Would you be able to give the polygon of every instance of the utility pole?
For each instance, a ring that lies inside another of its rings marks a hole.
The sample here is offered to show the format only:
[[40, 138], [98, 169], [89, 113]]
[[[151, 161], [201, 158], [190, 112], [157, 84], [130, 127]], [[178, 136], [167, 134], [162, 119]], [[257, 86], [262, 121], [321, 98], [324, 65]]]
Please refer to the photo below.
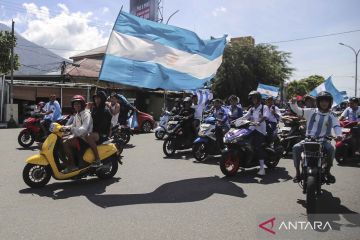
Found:
[[354, 52], [355, 56], [355, 97], [357, 97], [357, 83], [358, 67], [358, 57], [360, 50], [360, 49], [357, 51], [352, 47], [343, 43], [338, 43], [341, 45], [349, 48]]
[[[15, 46], [14, 27], [15, 23], [12, 19], [12, 35], [11, 56], [11, 76], [10, 93], [10, 103], [13, 104], [13, 80], [14, 64], [14, 44]], [[12, 109], [12, 105], [11, 108], [11, 115], [13, 115]]]

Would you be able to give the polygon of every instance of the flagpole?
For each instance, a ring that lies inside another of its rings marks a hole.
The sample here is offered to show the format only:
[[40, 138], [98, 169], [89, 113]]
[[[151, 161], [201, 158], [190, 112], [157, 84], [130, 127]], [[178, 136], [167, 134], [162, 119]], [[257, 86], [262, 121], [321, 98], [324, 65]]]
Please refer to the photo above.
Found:
[[[105, 59], [105, 57], [109, 43], [110, 39], [111, 36], [110, 35], [108, 43], [105, 50], [104, 57], [102, 62], [102, 66], [101, 66], [99, 74], [100, 74], [101, 71], [103, 67]], [[97, 92], [98, 84], [99, 84], [100, 76], [99, 76], [97, 80], [95, 88], [95, 92]], [[122, 5], [118, 15], [116, 19], [118, 19], [118, 18], [120, 15], [122, 11], [123, 7], [123, 5]], [[116, 22], [116, 20], [113, 26], [112, 31], [113, 33], [115, 26]]]

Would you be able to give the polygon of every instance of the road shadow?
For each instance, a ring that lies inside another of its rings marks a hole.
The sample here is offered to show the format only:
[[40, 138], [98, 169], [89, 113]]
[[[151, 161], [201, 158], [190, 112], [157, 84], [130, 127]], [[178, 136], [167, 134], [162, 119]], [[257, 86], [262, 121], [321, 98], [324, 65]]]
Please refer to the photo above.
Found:
[[179, 203], [200, 201], [208, 198], [214, 194], [221, 194], [243, 198], [247, 196], [242, 189], [235, 184], [225, 179], [222, 179], [217, 176], [210, 177], [187, 179], [163, 184], [152, 192], [137, 194], [111, 194], [103, 195], [106, 191], [106, 187], [114, 183], [118, 182], [121, 178], [116, 178], [105, 180], [95, 179], [72, 181], [73, 182], [53, 183], [41, 189], [35, 189], [29, 188], [20, 190], [19, 193], [24, 194], [35, 194], [42, 197], [48, 197], [57, 200], [83, 196], [96, 205], [103, 208], [130, 205], [161, 203]]
[[347, 162], [346, 163], [338, 164], [339, 167], [351, 167], [360, 168], [360, 160], [356, 159], [352, 159]]
[[104, 208], [129, 205], [148, 204], [171, 203], [176, 203], [195, 202], [204, 200], [215, 194], [223, 194], [225, 195], [243, 198], [247, 196], [242, 189], [233, 183], [222, 179], [217, 176], [209, 177], [188, 179], [167, 183], [162, 185], [153, 191], [153, 192], [137, 194], [120, 194], [96, 195], [88, 196], [88, 199], [97, 206]]
[[221, 160], [221, 156], [208, 156], [204, 161], [200, 161], [194, 160], [193, 163], [198, 164], [213, 165], [219, 165], [219, 161]]
[[176, 153], [172, 155], [174, 156], [169, 157], [165, 156], [162, 158], [166, 159], [181, 160], [188, 160], [193, 158], [192, 150], [190, 149], [188, 150], [181, 150], [174, 152]]
[[102, 194], [106, 192], [106, 187], [111, 185], [120, 181], [121, 178], [103, 179], [93, 178], [91, 179], [84, 179], [72, 181], [64, 182], [57, 182], [38, 189], [28, 188], [20, 190], [19, 193], [24, 194], [35, 194], [42, 197], [48, 197], [54, 199], [54, 200], [65, 199], [73, 197], [85, 196], [86, 197], [99, 194]]
[[131, 149], [137, 146], [134, 145], [132, 144], [127, 144], [122, 147], [125, 149]]
[[[334, 196], [331, 192], [324, 190], [321, 191], [324, 192], [320, 195], [317, 201], [317, 209], [316, 214], [312, 215], [308, 215], [308, 220], [311, 222], [319, 221], [324, 222], [329, 222], [331, 226], [332, 230], [340, 231], [342, 227], [348, 227], [353, 228], [355, 227], [360, 228], [360, 214], [357, 212], [351, 210], [345, 206], [341, 204], [340, 198]], [[301, 205], [306, 209], [306, 201], [298, 198], [297, 203]], [[347, 222], [345, 225], [338, 222], [342, 220], [342, 216]], [[325, 232], [329, 230], [328, 228], [323, 230], [316, 229], [318, 231], [323, 231]]]
[[19, 147], [15, 149], [23, 151], [25, 150], [34, 151], [39, 150], [39, 147], [37, 146], [31, 146], [27, 148]]
[[236, 176], [227, 178], [231, 181], [239, 183], [247, 184], [252, 183], [266, 184], [270, 184], [284, 182], [291, 180], [292, 178], [284, 167], [277, 167], [273, 169], [266, 169], [266, 174], [265, 176], [261, 176], [257, 174], [257, 173], [259, 169], [258, 168], [246, 169], [241, 170]]

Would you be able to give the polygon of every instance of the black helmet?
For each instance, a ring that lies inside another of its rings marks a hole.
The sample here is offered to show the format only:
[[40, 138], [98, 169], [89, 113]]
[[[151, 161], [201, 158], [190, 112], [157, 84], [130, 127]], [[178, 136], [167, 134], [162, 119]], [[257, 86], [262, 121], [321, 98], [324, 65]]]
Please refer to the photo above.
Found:
[[316, 97], [316, 104], [318, 108], [320, 105], [320, 101], [323, 100], [327, 100], [331, 103], [329, 105], [329, 109], [331, 108], [333, 103], [333, 99], [332, 95], [328, 92], [327, 91], [323, 91], [319, 93], [318, 94]]
[[354, 103], [359, 104], [359, 99], [355, 97], [351, 97], [349, 100], [349, 102], [350, 102]]
[[257, 91], [251, 91], [248, 95], [249, 100], [251, 100], [252, 97], [256, 97], [260, 102], [262, 98], [262, 97], [260, 93]]

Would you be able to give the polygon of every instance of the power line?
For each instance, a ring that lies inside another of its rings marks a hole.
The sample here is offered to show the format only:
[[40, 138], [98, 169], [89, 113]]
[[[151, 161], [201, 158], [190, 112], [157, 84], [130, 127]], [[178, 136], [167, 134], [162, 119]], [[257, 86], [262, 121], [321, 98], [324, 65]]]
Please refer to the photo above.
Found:
[[360, 29], [356, 29], [358, 30], [353, 30], [341, 32], [327, 34], [314, 36], [299, 38], [287, 40], [277, 41], [265, 43], [261, 43], [264, 44], [271, 44], [282, 43], [298, 41], [307, 40], [311, 39], [327, 37], [339, 35], [351, 33], [358, 32], [360, 32]]

